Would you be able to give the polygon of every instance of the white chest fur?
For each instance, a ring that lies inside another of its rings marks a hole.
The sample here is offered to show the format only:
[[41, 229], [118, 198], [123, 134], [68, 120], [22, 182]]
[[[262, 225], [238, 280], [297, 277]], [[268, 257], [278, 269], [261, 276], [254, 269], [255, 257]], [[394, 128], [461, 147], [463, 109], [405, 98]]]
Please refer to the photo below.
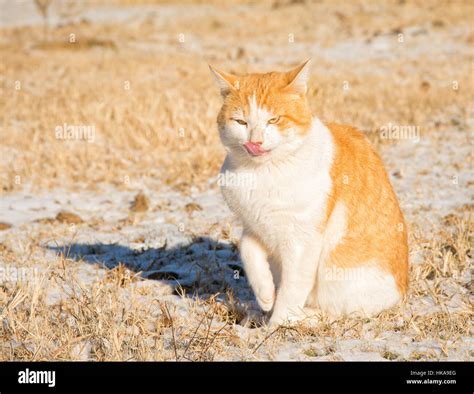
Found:
[[317, 230], [318, 225], [326, 215], [327, 198], [332, 186], [332, 182], [329, 173], [333, 157], [333, 143], [330, 132], [318, 119], [314, 119], [311, 130], [305, 138], [303, 144], [292, 156], [251, 166], [240, 166], [233, 163], [232, 158], [227, 157], [221, 170], [222, 176], [235, 181], [222, 184], [222, 192], [227, 203], [232, 211], [242, 220], [245, 229], [255, 234], [265, 245], [269, 252], [275, 251], [282, 242], [295, 238], [304, 243], [305, 239], [311, 239]]

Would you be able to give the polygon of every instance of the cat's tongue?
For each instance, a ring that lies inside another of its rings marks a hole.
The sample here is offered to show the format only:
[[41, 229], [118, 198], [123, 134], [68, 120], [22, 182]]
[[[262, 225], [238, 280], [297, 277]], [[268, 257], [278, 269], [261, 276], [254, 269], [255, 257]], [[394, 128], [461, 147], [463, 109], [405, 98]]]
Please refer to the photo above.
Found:
[[266, 153], [266, 151], [262, 148], [260, 144], [258, 144], [248, 141], [243, 145], [250, 154], [254, 156], [260, 156]]

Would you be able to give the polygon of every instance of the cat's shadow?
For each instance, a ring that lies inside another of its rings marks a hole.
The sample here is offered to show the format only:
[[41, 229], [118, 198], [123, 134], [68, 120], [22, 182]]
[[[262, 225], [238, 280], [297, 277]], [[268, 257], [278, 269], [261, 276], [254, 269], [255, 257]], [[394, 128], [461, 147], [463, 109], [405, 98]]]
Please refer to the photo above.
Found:
[[47, 248], [68, 259], [96, 265], [111, 270], [122, 264], [131, 271], [138, 273], [143, 280], [149, 280], [164, 281], [168, 284], [172, 284], [176, 295], [203, 300], [216, 296], [228, 300], [229, 291], [233, 299], [238, 301], [244, 309], [254, 310], [256, 304], [255, 299], [246, 279], [238, 251], [235, 245], [214, 240], [208, 237], [200, 237], [187, 244], [182, 244], [172, 247], [149, 248], [145, 247], [135, 249], [119, 244], [93, 243], [95, 244], [73, 243], [62, 246], [48, 246]]

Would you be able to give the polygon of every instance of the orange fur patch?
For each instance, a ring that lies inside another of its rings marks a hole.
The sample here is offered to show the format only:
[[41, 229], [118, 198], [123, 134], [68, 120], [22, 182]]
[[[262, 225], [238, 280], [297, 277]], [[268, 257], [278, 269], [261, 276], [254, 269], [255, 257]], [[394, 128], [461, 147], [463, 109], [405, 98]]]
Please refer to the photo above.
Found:
[[326, 221], [328, 220], [337, 201], [343, 201], [347, 210], [347, 234], [331, 253], [328, 264], [338, 267], [357, 267], [371, 260], [375, 261], [378, 267], [392, 274], [401, 293], [406, 294], [408, 283], [408, 256], [407, 233], [405, 222], [396, 197], [381, 159], [362, 134], [353, 127], [333, 124], [327, 124], [335, 143], [335, 154], [331, 172], [333, 187], [328, 203]]
[[246, 116], [249, 112], [249, 104], [251, 97], [255, 96], [257, 105], [280, 118], [278, 125], [282, 133], [285, 134], [291, 130], [297, 134], [303, 135], [308, 132], [311, 124], [311, 112], [305, 95], [292, 88], [291, 83], [295, 75], [296, 69], [289, 72], [273, 72], [262, 74], [257, 73], [240, 76], [232, 76], [225, 74], [226, 79], [229, 84], [229, 90], [225, 96], [224, 103], [218, 116], [218, 124], [222, 125], [230, 121], [233, 113], [241, 108]]

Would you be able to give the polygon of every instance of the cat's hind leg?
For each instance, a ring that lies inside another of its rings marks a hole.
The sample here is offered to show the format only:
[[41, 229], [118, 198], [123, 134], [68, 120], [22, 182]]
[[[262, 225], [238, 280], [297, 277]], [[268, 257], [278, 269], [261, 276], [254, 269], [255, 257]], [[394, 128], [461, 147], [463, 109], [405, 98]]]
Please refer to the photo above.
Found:
[[373, 316], [385, 309], [389, 308], [400, 302], [403, 296], [398, 288], [395, 280], [391, 273], [385, 271], [380, 268], [376, 261], [372, 261], [353, 267], [344, 267], [331, 265], [323, 267], [318, 276], [318, 280], [315, 297], [311, 300], [316, 302], [321, 310], [327, 315], [331, 317], [338, 318], [345, 315], [364, 316]]

